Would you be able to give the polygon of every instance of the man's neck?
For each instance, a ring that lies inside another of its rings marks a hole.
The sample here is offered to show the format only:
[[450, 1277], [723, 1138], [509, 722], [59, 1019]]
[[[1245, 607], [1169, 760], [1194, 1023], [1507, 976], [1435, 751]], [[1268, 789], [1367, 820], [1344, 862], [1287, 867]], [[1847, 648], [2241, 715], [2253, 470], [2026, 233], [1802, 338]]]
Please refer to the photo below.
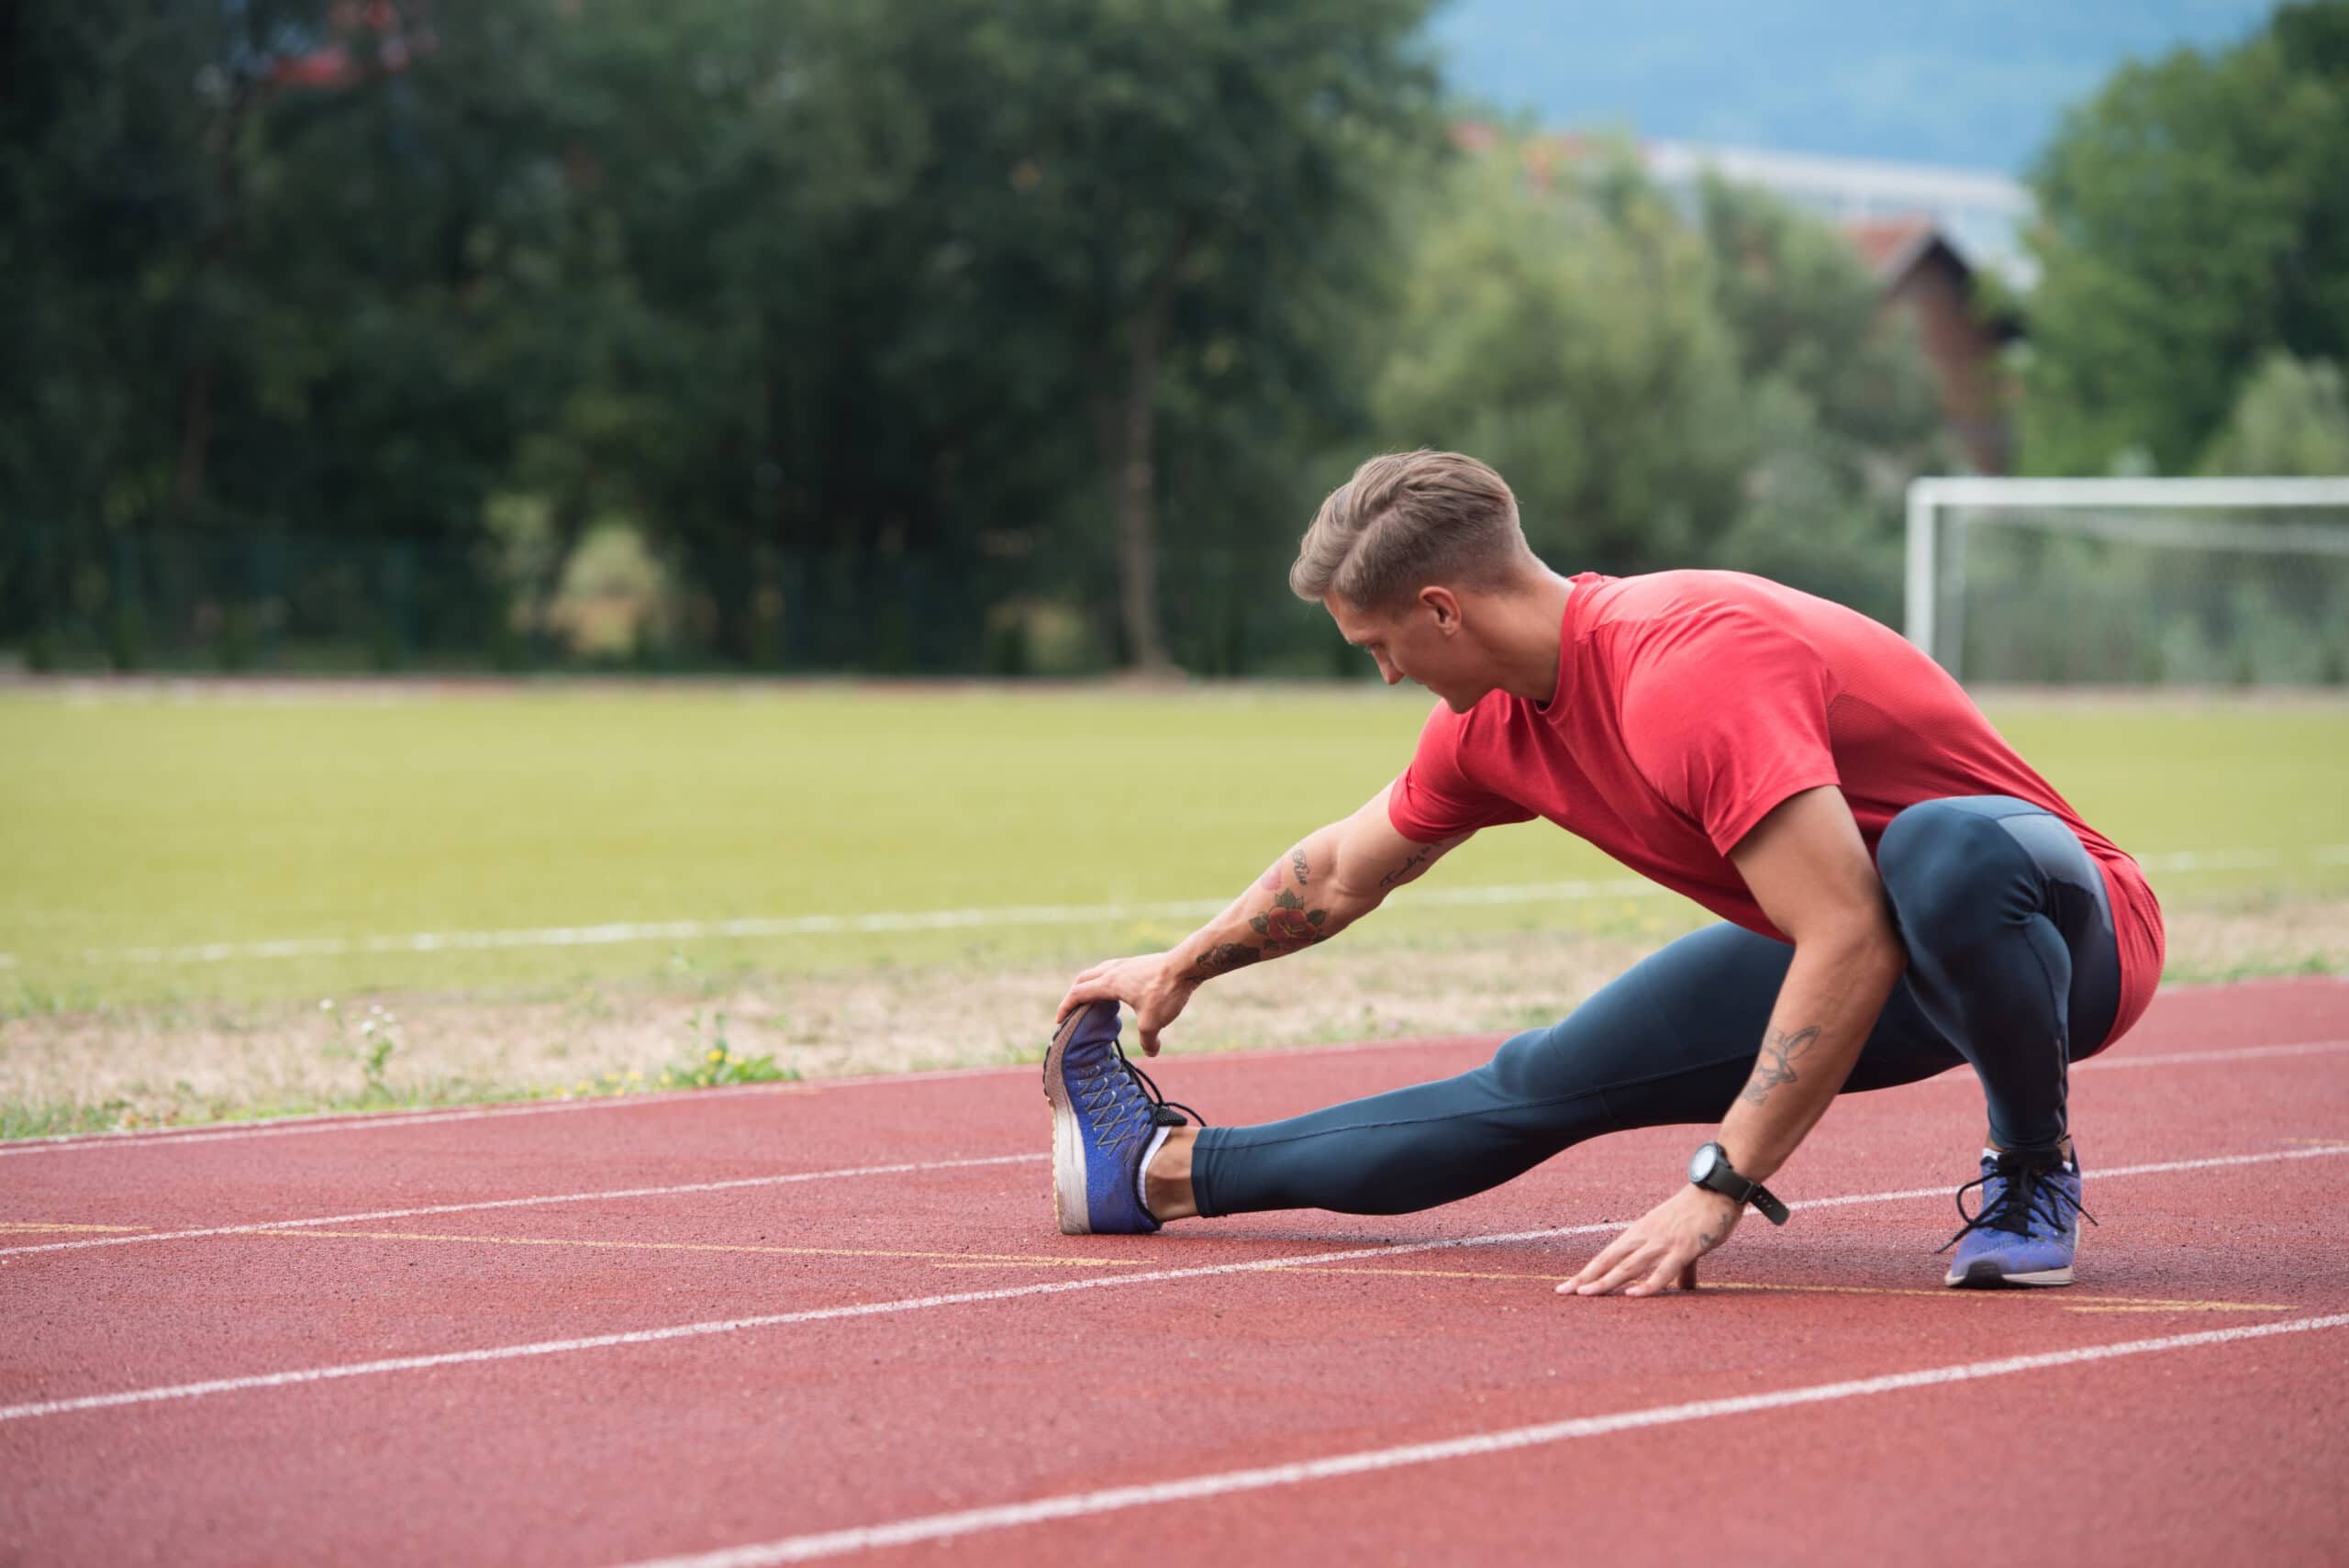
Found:
[[1531, 585], [1501, 602], [1506, 607], [1493, 636], [1493, 652], [1502, 674], [1499, 689], [1545, 708], [1561, 696], [1562, 626], [1564, 610], [1575, 585], [1567, 579], [1545, 569]]

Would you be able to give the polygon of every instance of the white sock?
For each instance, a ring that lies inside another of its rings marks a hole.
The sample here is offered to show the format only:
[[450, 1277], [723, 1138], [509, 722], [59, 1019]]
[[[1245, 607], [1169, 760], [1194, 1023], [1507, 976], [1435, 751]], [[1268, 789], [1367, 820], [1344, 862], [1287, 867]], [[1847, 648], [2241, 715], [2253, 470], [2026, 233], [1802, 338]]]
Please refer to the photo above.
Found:
[[[2059, 1149], [2059, 1167], [2068, 1173], [2076, 1173], [2077, 1169], [2076, 1165], [2076, 1155], [2062, 1153]], [[1986, 1145], [1982, 1151], [1982, 1157], [1995, 1161], [2000, 1157], [2001, 1151]]]
[[1156, 1129], [1137, 1168], [1136, 1193], [1138, 1201], [1146, 1214], [1151, 1213], [1147, 1196], [1147, 1173], [1152, 1162], [1173, 1130], [1172, 1126], [1160, 1126]]

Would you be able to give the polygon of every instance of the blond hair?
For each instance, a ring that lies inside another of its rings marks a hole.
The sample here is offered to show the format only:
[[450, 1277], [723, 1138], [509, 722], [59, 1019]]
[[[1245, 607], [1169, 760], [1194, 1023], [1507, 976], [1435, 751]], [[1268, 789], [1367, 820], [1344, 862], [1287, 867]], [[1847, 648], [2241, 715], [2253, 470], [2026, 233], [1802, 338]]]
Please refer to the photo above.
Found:
[[1504, 584], [1531, 560], [1513, 495], [1497, 472], [1473, 458], [1452, 452], [1424, 450], [1375, 457], [1360, 465], [1350, 481], [1329, 495], [1304, 537], [1288, 581], [1300, 599], [1319, 601], [1332, 594], [1364, 609], [1386, 611], [1433, 582], [1491, 589]]

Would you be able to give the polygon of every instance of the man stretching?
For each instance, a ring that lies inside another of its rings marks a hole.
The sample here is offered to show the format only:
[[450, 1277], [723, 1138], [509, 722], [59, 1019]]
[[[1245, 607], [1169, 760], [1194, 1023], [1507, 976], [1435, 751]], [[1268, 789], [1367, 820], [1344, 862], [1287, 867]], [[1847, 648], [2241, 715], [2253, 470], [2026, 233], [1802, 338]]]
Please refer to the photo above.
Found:
[[[1511, 493], [1496, 472], [1457, 453], [1374, 458], [1320, 507], [1289, 577], [1393, 683], [1409, 677], [1440, 697], [1405, 772], [1357, 812], [1303, 839], [1225, 910], [1170, 951], [1096, 964], [1070, 986], [1045, 1067], [1060, 1225], [1066, 1233], [1155, 1231], [1166, 1220], [1291, 1208], [1388, 1215], [1449, 1203], [1510, 1179], [1581, 1140], [1632, 1127], [1718, 1122], [1680, 1185], [1559, 1288], [1643, 1296], [1694, 1280], [1695, 1260], [1725, 1241], [1749, 1203], [1782, 1224], [1787, 1213], [1765, 1187], [1840, 1092], [1904, 1084], [1968, 1063], [1981, 1079], [1989, 1114], [1978, 1197], [1945, 1278], [1954, 1286], [2070, 1284], [2083, 1188], [2066, 1122], [2067, 1064], [2119, 1039], [2147, 1006], [2163, 964], [2162, 916], [2138, 868], [2013, 752], [1947, 673], [1901, 638], [1858, 613], [1752, 576], [1715, 571], [1560, 577], [1529, 550]], [[1516, 1034], [1476, 1071], [1263, 1126], [1196, 1128], [1161, 1100], [1117, 1046], [1119, 1002], [1133, 1007], [1146, 1054], [1206, 980], [1334, 937], [1476, 831], [1541, 817], [1723, 918], [1645, 959], [1555, 1026]]]

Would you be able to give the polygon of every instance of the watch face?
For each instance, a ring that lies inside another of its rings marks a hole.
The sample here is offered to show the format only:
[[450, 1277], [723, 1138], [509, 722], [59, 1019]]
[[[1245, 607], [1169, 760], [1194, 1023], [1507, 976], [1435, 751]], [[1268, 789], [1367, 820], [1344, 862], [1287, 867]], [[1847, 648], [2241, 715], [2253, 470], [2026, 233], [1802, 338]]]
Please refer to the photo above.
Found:
[[1720, 1157], [1720, 1151], [1716, 1143], [1709, 1142], [1700, 1148], [1691, 1159], [1688, 1174], [1691, 1182], [1701, 1185], [1713, 1172]]

